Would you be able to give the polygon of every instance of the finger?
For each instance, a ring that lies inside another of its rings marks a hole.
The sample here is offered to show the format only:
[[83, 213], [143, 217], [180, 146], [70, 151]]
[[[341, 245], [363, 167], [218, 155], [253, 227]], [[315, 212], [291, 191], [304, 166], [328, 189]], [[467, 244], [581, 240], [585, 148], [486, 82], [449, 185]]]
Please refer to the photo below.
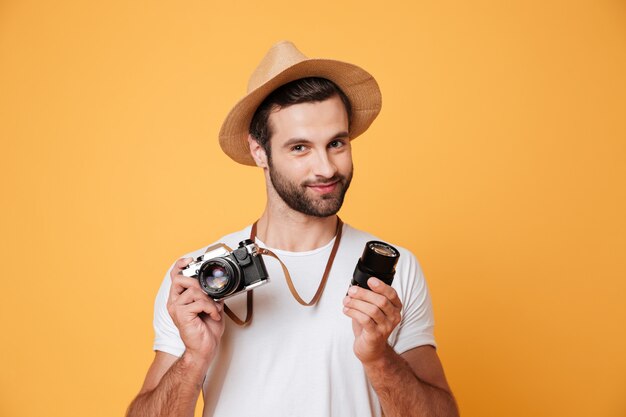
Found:
[[[361, 300], [372, 304], [376, 306], [387, 315], [390, 316], [398, 314], [401, 307], [401, 302], [400, 307], [396, 305], [384, 295], [356, 286], [351, 286], [347, 294], [352, 298]], [[395, 295], [395, 290], [389, 286], [393, 292]], [[382, 282], [381, 285], [385, 285]]]
[[392, 317], [388, 316], [377, 306], [371, 303], [357, 299], [349, 297], [344, 297], [344, 306], [355, 310], [367, 316], [375, 323], [379, 325], [387, 327], [393, 319]]
[[210, 298], [199, 288], [193, 286], [186, 289], [177, 297], [173, 300], [174, 304], [183, 305], [189, 304], [195, 301]]
[[[217, 302], [208, 296], [208, 295], [198, 288], [193, 287], [185, 289], [179, 296], [174, 295], [169, 298], [167, 305], [168, 311], [171, 316], [178, 315], [179, 311], [181, 311], [181, 307], [197, 303], [204, 305], [204, 303], [212, 304], [217, 311], [221, 314], [224, 309], [223, 301]], [[198, 315], [203, 315], [209, 314], [204, 309]], [[210, 313], [211, 318], [217, 320], [215, 314]]]
[[188, 265], [193, 261], [193, 257], [187, 257], [185, 258], [181, 258], [176, 261], [170, 272], [170, 277], [174, 279], [174, 276], [179, 275], [181, 270]]
[[366, 332], [371, 333], [375, 333], [377, 329], [376, 323], [367, 315], [357, 310], [348, 307], [344, 307], [343, 312], [344, 314], [352, 319], [358, 323]]
[[376, 293], [384, 296], [394, 305], [399, 308], [401, 308], [402, 304], [399, 298], [395, 289], [389, 285], [386, 284], [378, 278], [370, 277], [367, 282], [372, 291]]
[[196, 278], [186, 277], [182, 275], [177, 275], [172, 277], [172, 281], [170, 289], [170, 298], [174, 299], [185, 291], [189, 288], [196, 288], [200, 290], [199, 282]]
[[180, 311], [184, 314], [191, 315], [199, 315], [203, 313], [210, 317], [212, 319], [219, 322], [222, 318], [222, 310], [220, 306], [212, 300], [205, 298], [186, 305], [180, 307]]
[[183, 303], [183, 302], [188, 300], [179, 300], [180, 304], [168, 302], [167, 311], [174, 320], [175, 323], [180, 323], [190, 319], [188, 317], [194, 318], [199, 315], [209, 315], [213, 320], [221, 320], [221, 314], [224, 309], [223, 303], [217, 303], [205, 295], [204, 297], [200, 297], [192, 301]]

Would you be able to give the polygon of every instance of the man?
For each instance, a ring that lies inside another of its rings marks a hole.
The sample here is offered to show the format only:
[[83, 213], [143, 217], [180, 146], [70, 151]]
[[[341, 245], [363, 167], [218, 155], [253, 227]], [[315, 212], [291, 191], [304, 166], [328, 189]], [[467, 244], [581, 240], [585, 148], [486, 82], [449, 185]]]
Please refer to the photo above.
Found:
[[[402, 248], [392, 287], [373, 277], [368, 280], [369, 289], [352, 286], [346, 295], [355, 265], [366, 243], [375, 237], [342, 224], [337, 215], [353, 175], [351, 141], [366, 130], [376, 117], [381, 107], [380, 91], [372, 76], [357, 66], [337, 61], [305, 58], [289, 41], [273, 46], [250, 78], [248, 94], [230, 111], [219, 134], [221, 147], [235, 162], [262, 167], [266, 178], [267, 206], [256, 224], [218, 240], [233, 248], [246, 238], [255, 238], [260, 248], [270, 248], [287, 267], [289, 286], [278, 261], [264, 256], [271, 283], [254, 289], [254, 303], [250, 291], [217, 303], [205, 294], [196, 279], [181, 275], [181, 270], [204, 252], [204, 248], [176, 261], [163, 282], [155, 304], [156, 355], [140, 392], [129, 408], [128, 416], [192, 416], [200, 390], [204, 397], [204, 416], [388, 416], [458, 416], [457, 409], [434, 346], [432, 308], [421, 268], [411, 253]], [[255, 317], [245, 326], [240, 318], [253, 312]]]

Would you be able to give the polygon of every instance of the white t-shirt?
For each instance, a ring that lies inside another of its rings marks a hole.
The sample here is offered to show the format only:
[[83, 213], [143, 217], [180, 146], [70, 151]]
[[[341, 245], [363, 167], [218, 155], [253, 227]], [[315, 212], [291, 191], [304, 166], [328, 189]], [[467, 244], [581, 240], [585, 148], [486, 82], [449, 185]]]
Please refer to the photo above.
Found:
[[[278, 260], [264, 257], [270, 279], [269, 283], [254, 289], [254, 318], [247, 327], [239, 327], [224, 315], [226, 326], [217, 354], [207, 374], [203, 390], [205, 404], [204, 416], [227, 417], [258, 417], [381, 416], [380, 405], [376, 394], [367, 379], [362, 365], [353, 352], [354, 337], [350, 318], [344, 315], [342, 301], [346, 294], [354, 269], [367, 241], [380, 239], [344, 224], [342, 239], [323, 294], [315, 307], [301, 306], [291, 295]], [[389, 338], [389, 343], [398, 354], [422, 345], [435, 345], [433, 334], [433, 313], [426, 283], [421, 268], [413, 255], [404, 248], [396, 247], [400, 254], [393, 285], [403, 304], [401, 322]], [[335, 239], [324, 246], [307, 252], [290, 252], [269, 248], [286, 264], [298, 293], [307, 302], [313, 297], [319, 284]], [[155, 337], [154, 349], [181, 357], [185, 348], [166, 308], [171, 280], [167, 272], [156, 299], [154, 319]], [[240, 294], [226, 300], [226, 304], [242, 319], [246, 315], [246, 295]], [[218, 240], [232, 248], [250, 236], [250, 226]], [[186, 255], [196, 257], [205, 252], [204, 248]], [[257, 239], [256, 244], [266, 247]]]

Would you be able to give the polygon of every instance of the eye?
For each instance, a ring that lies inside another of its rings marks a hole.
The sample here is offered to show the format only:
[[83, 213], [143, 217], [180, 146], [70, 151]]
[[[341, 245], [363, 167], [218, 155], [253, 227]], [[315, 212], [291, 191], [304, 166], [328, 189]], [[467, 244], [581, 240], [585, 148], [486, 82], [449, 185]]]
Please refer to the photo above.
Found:
[[296, 153], [300, 153], [305, 151], [306, 150], [306, 146], [301, 144], [299, 144], [291, 147], [291, 151]]
[[331, 148], [340, 148], [346, 145], [344, 140], [333, 140], [333, 141], [329, 143], [328, 147]]

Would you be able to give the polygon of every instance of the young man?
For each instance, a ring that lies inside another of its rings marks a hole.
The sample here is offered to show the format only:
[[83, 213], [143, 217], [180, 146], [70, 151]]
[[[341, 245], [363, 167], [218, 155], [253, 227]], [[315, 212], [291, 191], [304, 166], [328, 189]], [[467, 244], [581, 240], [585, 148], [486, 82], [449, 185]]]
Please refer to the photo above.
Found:
[[[229, 112], [220, 132], [221, 147], [235, 162], [262, 167], [266, 178], [267, 206], [256, 224], [218, 240], [233, 248], [241, 241], [252, 237], [261, 248], [270, 248], [287, 267], [291, 283], [286, 283], [279, 261], [263, 256], [272, 283], [254, 289], [254, 303], [249, 291], [218, 303], [204, 294], [197, 279], [181, 275], [181, 270], [204, 252], [204, 248], [174, 263], [162, 285], [155, 304], [156, 356], [139, 394], [129, 407], [128, 416], [192, 416], [200, 390], [204, 397], [204, 416], [381, 416], [458, 416], [457, 409], [434, 346], [432, 307], [420, 266], [410, 252], [399, 247], [400, 255], [392, 287], [373, 277], [367, 282], [371, 290], [354, 286], [346, 294], [356, 263], [367, 241], [379, 239], [341, 223], [337, 215], [353, 175], [351, 141], [366, 130], [380, 111], [381, 97], [376, 81], [360, 67], [337, 61], [305, 58], [289, 41], [272, 47], [250, 79], [248, 94]], [[234, 322], [254, 309], [254, 319], [245, 327]]]

